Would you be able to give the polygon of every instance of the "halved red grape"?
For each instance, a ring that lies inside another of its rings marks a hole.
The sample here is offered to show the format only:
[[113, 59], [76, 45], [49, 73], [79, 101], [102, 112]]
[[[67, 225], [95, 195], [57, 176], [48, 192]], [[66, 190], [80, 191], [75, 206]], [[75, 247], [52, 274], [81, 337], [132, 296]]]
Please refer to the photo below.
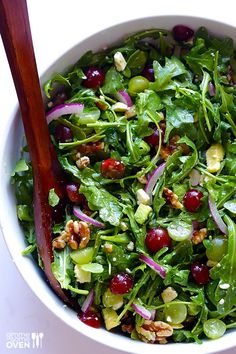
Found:
[[188, 26], [182, 25], [177, 25], [173, 28], [172, 32], [174, 39], [178, 41], [187, 41], [193, 37], [194, 33], [194, 31], [190, 28]]
[[66, 185], [66, 189], [69, 200], [73, 203], [78, 203], [80, 204], [85, 202], [85, 198], [84, 195], [79, 193], [79, 186], [80, 185], [73, 183]]
[[171, 239], [168, 233], [167, 229], [160, 227], [156, 228], [154, 228], [149, 230], [147, 234], [146, 233], [145, 243], [147, 247], [150, 252], [155, 253], [164, 247], [170, 247], [171, 245]]
[[[159, 144], [159, 132], [156, 126], [155, 124], [155, 126], [151, 126], [153, 129], [153, 134], [150, 135], [145, 137], [144, 140], [152, 147], [158, 146]], [[162, 139], [164, 138], [165, 132], [165, 121], [160, 121], [159, 123]]]
[[73, 134], [70, 128], [67, 127], [61, 124], [55, 128], [55, 138], [58, 142], [63, 143], [71, 142], [73, 138]]
[[183, 200], [184, 207], [190, 212], [196, 212], [199, 208], [201, 205], [201, 198], [203, 197], [203, 193], [199, 190], [195, 189], [189, 189], [185, 194]]
[[100, 315], [99, 317], [98, 313], [93, 310], [89, 310], [84, 313], [85, 312], [81, 312], [78, 316], [81, 321], [87, 325], [92, 327], [95, 328], [100, 328], [101, 326]]
[[132, 277], [128, 274], [123, 272], [123, 273], [116, 274], [111, 280], [110, 283], [109, 287], [112, 293], [115, 294], [120, 294], [120, 295], [128, 293], [133, 286], [133, 281]]
[[84, 86], [88, 88], [96, 89], [102, 85], [105, 79], [105, 74], [102, 69], [100, 69], [96, 67], [91, 67], [85, 72], [86, 78], [82, 83], [83, 85]]
[[150, 65], [145, 66], [141, 73], [141, 75], [148, 79], [150, 82], [154, 82], [155, 80], [154, 74], [154, 70], [152, 66], [153, 65], [148, 64]]
[[125, 172], [125, 166], [122, 161], [116, 160], [111, 158], [107, 158], [109, 159], [104, 160], [101, 165], [101, 173], [103, 176], [104, 177], [110, 179], [119, 179], [123, 177]]
[[206, 265], [198, 263], [193, 263], [191, 266], [191, 273], [194, 280], [198, 285], [204, 285], [208, 283], [210, 279], [209, 276], [209, 269]]

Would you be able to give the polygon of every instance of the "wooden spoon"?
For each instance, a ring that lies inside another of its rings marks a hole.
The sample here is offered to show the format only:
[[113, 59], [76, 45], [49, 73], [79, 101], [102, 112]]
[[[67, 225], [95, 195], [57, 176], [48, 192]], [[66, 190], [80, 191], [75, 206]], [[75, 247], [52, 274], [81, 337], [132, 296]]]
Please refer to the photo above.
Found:
[[56, 193], [63, 198], [64, 192], [63, 186], [61, 182], [62, 178], [62, 173], [52, 144], [50, 140], [48, 128], [46, 120], [38, 75], [33, 47], [26, 2], [25, 0], [0, 0], [0, 30], [5, 49], [11, 70], [19, 102], [26, 137], [33, 168], [34, 192], [34, 215], [36, 235], [38, 250], [42, 260], [46, 276], [55, 292], [63, 301], [72, 306], [72, 302], [68, 295], [61, 289], [60, 285], [53, 275], [51, 268], [51, 263], [53, 260], [53, 254], [51, 241], [52, 233], [52, 209], [48, 203], [48, 197], [50, 189], [55, 188]]

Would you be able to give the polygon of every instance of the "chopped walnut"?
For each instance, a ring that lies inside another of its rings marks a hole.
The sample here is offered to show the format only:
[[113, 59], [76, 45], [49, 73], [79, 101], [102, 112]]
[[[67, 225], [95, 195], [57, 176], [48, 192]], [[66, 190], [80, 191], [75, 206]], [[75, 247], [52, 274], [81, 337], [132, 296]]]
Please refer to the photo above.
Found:
[[61, 232], [61, 234], [56, 238], [52, 241], [53, 248], [57, 249], [61, 249], [65, 248], [66, 244], [72, 249], [75, 250], [79, 248], [85, 248], [87, 245], [90, 239], [90, 230], [88, 224], [82, 221], [76, 221], [70, 220], [66, 223], [65, 228], [65, 230]]
[[133, 106], [129, 107], [128, 108], [125, 113], [125, 117], [128, 119], [133, 117], [136, 116], [136, 109], [134, 104]]
[[141, 327], [137, 326], [136, 325], [136, 330], [138, 335], [141, 340], [148, 343], [152, 343], [159, 342], [160, 344], [164, 344], [168, 342], [167, 341], [166, 338], [170, 337], [173, 333], [173, 329], [169, 324], [162, 321], [157, 321], [145, 320], [143, 325]]
[[126, 325], [128, 324], [124, 324], [121, 326], [121, 330], [125, 333], [127, 333], [131, 334], [134, 329], [134, 326], [132, 324]]
[[96, 142], [91, 142], [84, 144], [80, 145], [78, 148], [78, 152], [80, 153], [80, 156], [90, 156], [100, 151], [104, 150], [104, 142], [102, 141], [98, 141]]
[[182, 203], [180, 203], [177, 195], [171, 190], [165, 187], [164, 186], [163, 192], [164, 196], [167, 201], [168, 202], [169, 202], [174, 209], [182, 209], [183, 207]]
[[90, 239], [90, 229], [87, 223], [82, 221], [80, 221], [79, 224], [79, 233], [80, 241], [79, 248], [81, 249], [86, 247]]
[[177, 143], [181, 136], [175, 135], [169, 141], [168, 145], [162, 145], [162, 146], [160, 150], [160, 155], [162, 159], [167, 160], [167, 158], [171, 155], [179, 148], [181, 148], [184, 154], [184, 155], [188, 155], [190, 151], [190, 150], [187, 144], [183, 143], [184, 144], [177, 144]]
[[168, 158], [173, 152], [168, 146], [161, 146], [160, 153], [161, 158], [165, 160], [165, 162]]
[[121, 329], [123, 332], [131, 334], [135, 327], [134, 317], [130, 311], [129, 312], [128, 310], [121, 320]]
[[61, 249], [65, 248], [66, 244], [66, 242], [62, 239], [59, 237], [58, 237], [54, 239], [52, 243], [53, 248], [57, 249]]
[[76, 162], [77, 167], [80, 169], [84, 169], [90, 164], [90, 160], [88, 156], [83, 156], [79, 158]]
[[78, 239], [77, 235], [73, 234], [72, 234], [69, 239], [68, 242], [69, 247], [73, 250], [77, 250], [79, 245], [78, 243]]
[[195, 230], [193, 233], [192, 239], [191, 239], [193, 244], [195, 245], [199, 244], [206, 238], [207, 234], [207, 229], [205, 228], [203, 228], [199, 230]]

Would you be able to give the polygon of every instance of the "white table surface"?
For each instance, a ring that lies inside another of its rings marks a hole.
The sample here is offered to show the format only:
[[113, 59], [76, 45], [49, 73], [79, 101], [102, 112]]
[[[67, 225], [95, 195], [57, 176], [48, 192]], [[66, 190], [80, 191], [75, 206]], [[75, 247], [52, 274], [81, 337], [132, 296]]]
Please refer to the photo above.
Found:
[[[136, 17], [169, 14], [199, 15], [236, 25], [235, 8], [234, 1], [226, 0], [222, 2], [205, 0], [191, 1], [172, 0], [166, 1], [147, 0], [144, 2], [128, 0], [101, 0], [97, 1], [93, 0], [68, 0], [64, 1], [56, 0], [42, 0], [38, 1], [28, 0], [28, 5], [34, 43], [39, 72], [40, 73], [61, 54], [77, 43], [81, 39], [94, 32], [116, 23], [122, 22]], [[0, 302], [0, 354], [29, 352], [30, 354], [36, 350], [8, 348], [6, 336], [10, 333], [22, 333], [42, 332], [44, 335], [41, 348], [36, 351], [45, 354], [83, 354], [97, 353], [102, 354], [120, 354], [124, 353], [104, 346], [82, 336], [66, 325], [54, 315], [42, 304], [25, 283], [12, 261], [4, 242], [0, 234], [0, 287], [1, 291]], [[0, 40], [0, 113], [1, 133], [4, 133], [4, 123], [9, 115], [16, 101], [16, 97], [2, 46]], [[219, 354], [235, 354], [235, 349], [222, 352]], [[198, 352], [201, 353], [201, 347]]]

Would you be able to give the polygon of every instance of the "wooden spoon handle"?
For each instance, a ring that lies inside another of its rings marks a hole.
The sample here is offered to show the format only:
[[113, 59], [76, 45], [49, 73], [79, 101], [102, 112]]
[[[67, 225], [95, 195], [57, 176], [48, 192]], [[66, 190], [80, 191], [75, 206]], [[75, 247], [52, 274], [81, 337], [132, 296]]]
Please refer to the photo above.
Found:
[[2, 37], [12, 74], [19, 101], [23, 123], [28, 145], [33, 168], [34, 188], [34, 211], [36, 235], [38, 250], [43, 262], [44, 271], [54, 291], [66, 302], [70, 302], [67, 296], [61, 288], [54, 276], [51, 269], [51, 264], [53, 257], [51, 238], [52, 209], [48, 204], [48, 193], [51, 188], [55, 188], [57, 195], [62, 196], [63, 192], [59, 177], [58, 163], [55, 152], [51, 143], [47, 124], [45, 116], [44, 108], [34, 53], [27, 9], [27, 5], [25, 0], [0, 0], [0, 29]]

